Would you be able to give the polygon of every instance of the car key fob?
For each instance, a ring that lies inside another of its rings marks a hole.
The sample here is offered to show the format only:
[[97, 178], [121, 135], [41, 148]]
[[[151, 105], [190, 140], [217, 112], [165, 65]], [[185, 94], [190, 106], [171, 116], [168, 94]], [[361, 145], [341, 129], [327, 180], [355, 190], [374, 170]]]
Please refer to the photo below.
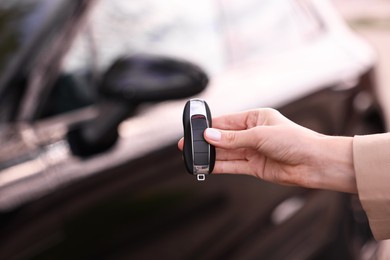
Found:
[[196, 175], [199, 181], [205, 180], [205, 175], [211, 173], [215, 164], [215, 147], [206, 142], [203, 136], [205, 129], [212, 126], [212, 120], [210, 110], [206, 102], [200, 99], [191, 99], [186, 103], [183, 114], [184, 142], [183, 155], [187, 171], [191, 174]]

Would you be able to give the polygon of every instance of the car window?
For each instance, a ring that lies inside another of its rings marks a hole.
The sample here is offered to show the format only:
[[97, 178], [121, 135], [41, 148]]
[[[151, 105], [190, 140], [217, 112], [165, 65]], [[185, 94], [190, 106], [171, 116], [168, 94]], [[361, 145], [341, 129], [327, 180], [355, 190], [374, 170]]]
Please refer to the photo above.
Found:
[[87, 66], [92, 54], [90, 46], [92, 39], [99, 68], [106, 68], [117, 56], [139, 52], [156, 53], [184, 57], [201, 65], [208, 71], [213, 73], [219, 71], [227, 66], [250, 59], [268, 57], [302, 45], [315, 38], [321, 31], [321, 25], [314, 13], [310, 8], [308, 1], [262, 0], [199, 0], [195, 2], [176, 0], [161, 1], [157, 0], [122, 1], [118, 0], [101, 0], [92, 14], [89, 25], [91, 35], [85, 34], [81, 35], [67, 60], [66, 70], [75, 70]]
[[[33, 120], [40, 111], [40, 105], [45, 103], [45, 98], [51, 84], [57, 75], [57, 70], [63, 54], [67, 48], [67, 43], [72, 40], [72, 28], [78, 28], [78, 22], [82, 14], [83, 0], [68, 1], [64, 0], [2, 0], [0, 4], [0, 122], [6, 122], [16, 120]], [[60, 40], [61, 37], [67, 40]]]
[[15, 65], [22, 55], [26, 53], [31, 47], [36, 39], [39, 35], [48, 21], [52, 18], [54, 11], [63, 1], [61, 0], [10, 0], [0, 1], [0, 79], [4, 78], [7, 71], [11, 70]]

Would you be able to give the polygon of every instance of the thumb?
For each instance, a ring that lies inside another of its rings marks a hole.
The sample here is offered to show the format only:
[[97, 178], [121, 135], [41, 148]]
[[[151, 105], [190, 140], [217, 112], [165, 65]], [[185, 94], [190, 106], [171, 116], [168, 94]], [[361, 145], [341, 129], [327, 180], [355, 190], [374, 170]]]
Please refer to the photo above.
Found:
[[257, 143], [256, 137], [256, 133], [253, 132], [253, 129], [242, 130], [238, 131], [226, 130], [221, 130], [213, 128], [207, 128], [204, 133], [204, 137], [207, 142], [217, 147], [227, 149], [250, 148], [256, 148]]

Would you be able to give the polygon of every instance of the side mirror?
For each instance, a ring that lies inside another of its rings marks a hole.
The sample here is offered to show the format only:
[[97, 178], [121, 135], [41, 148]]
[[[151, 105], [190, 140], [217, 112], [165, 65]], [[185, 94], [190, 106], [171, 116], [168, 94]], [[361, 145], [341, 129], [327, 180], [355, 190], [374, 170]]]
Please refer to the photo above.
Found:
[[208, 78], [204, 71], [199, 67], [189, 62], [162, 56], [142, 55], [136, 55], [119, 59], [110, 67], [104, 75], [98, 89], [100, 100], [98, 104], [100, 111], [98, 117], [93, 120], [82, 125], [68, 134], [69, 143], [73, 153], [79, 156], [85, 157], [105, 151], [114, 145], [118, 137], [117, 129], [120, 123], [125, 119], [135, 113], [137, 106], [141, 103], [162, 101], [185, 98], [199, 93], [205, 89], [208, 83]]
[[134, 104], [135, 103], [163, 101], [168, 100], [184, 98], [194, 95], [204, 90], [208, 83], [208, 78], [201, 68], [193, 64], [186, 61], [161, 56], [143, 55], [136, 55], [119, 59], [108, 69], [103, 78], [103, 81], [99, 88], [100, 93], [106, 97], [117, 99]]

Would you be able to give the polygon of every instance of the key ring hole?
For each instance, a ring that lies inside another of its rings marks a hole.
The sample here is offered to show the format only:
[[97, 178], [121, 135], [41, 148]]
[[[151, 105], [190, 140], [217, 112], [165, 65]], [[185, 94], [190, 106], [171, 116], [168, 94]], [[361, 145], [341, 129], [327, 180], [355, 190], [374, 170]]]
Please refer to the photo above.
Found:
[[197, 180], [200, 181], [204, 181], [205, 179], [205, 174], [197, 174]]

